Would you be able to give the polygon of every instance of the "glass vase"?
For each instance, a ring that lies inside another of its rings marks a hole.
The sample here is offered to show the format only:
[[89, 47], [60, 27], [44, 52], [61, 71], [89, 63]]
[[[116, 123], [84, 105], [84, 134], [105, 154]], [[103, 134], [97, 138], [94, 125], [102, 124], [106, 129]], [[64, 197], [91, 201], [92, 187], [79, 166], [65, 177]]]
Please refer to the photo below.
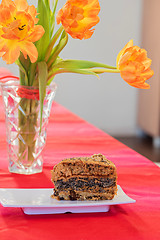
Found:
[[6, 129], [7, 142], [9, 165], [9, 171], [13, 173], [24, 174], [33, 174], [37, 173], [42, 172], [43, 166], [43, 159], [42, 155], [43, 151], [46, 141], [46, 134], [49, 117], [52, 104], [56, 91], [57, 87], [55, 83], [47, 87], [43, 106], [42, 123], [40, 125], [40, 109], [39, 92], [36, 87], [21, 86], [15, 81], [10, 81], [1, 84], [3, 101], [5, 109]]

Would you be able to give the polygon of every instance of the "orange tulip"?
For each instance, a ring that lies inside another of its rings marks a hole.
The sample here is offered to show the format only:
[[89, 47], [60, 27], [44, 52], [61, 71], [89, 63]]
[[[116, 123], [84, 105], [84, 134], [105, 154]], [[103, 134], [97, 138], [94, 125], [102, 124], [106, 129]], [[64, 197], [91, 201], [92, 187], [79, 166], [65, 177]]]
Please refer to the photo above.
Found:
[[91, 28], [96, 25], [99, 21], [98, 12], [99, 14], [100, 8], [99, 1], [97, 0], [68, 0], [61, 10], [60, 9], [57, 15], [57, 25], [61, 22], [66, 32], [72, 36], [74, 38], [81, 39], [87, 39], [91, 37], [94, 31], [95, 30]]
[[117, 57], [117, 69], [119, 69], [122, 78], [130, 85], [134, 87], [146, 89], [150, 89], [150, 85], [145, 82], [148, 79], [153, 76], [154, 72], [150, 69], [151, 63], [151, 59], [147, 58], [147, 52], [143, 49], [142, 49], [137, 46], [133, 46], [133, 40], [130, 40], [126, 45], [120, 52]]
[[9, 64], [14, 63], [18, 58], [21, 51], [26, 59], [28, 55], [32, 63], [36, 61], [38, 56], [37, 50], [33, 42], [35, 42], [41, 38], [44, 33], [44, 28], [40, 25], [35, 25], [39, 21], [36, 17], [37, 14], [35, 6], [29, 6], [26, 0], [2, 0], [0, 7], [0, 56]]

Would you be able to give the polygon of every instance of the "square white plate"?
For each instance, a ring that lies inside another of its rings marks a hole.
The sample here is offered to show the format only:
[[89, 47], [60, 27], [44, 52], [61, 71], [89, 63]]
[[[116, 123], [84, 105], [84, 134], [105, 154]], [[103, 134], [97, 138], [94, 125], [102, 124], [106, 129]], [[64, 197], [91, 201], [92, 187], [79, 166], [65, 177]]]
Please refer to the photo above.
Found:
[[118, 184], [118, 188], [117, 195], [111, 200], [89, 201], [69, 201], [63, 200], [59, 201], [50, 197], [53, 193], [53, 188], [45, 189], [28, 189], [0, 188], [0, 203], [5, 207], [19, 207], [23, 209], [24, 213], [29, 214], [53, 214], [70, 212], [74, 213], [95, 212], [105, 212], [109, 211], [109, 206], [112, 205], [134, 203], [135, 201], [125, 194], [121, 187]]

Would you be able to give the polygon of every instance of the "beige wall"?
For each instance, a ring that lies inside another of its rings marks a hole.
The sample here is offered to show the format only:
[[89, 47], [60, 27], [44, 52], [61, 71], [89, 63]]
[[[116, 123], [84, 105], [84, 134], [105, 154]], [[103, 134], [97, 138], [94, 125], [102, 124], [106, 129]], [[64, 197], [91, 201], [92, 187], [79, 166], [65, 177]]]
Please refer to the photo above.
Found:
[[143, 91], [139, 92], [139, 105], [138, 120], [138, 124], [145, 132], [154, 137], [160, 136], [160, 56], [160, 33], [159, 29], [160, 21], [160, 16], [159, 12], [160, 8], [160, 0], [144, 0], [143, 18], [142, 39], [142, 43], [144, 47], [149, 53], [152, 60], [152, 67], [154, 71], [154, 75], [149, 81], [151, 87], [149, 91]]

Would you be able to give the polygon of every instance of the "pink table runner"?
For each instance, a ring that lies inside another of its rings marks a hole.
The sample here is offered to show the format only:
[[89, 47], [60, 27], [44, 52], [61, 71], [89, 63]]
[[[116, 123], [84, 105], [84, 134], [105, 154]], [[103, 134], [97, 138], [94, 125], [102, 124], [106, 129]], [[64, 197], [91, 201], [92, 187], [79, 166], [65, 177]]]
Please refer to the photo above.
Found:
[[45, 215], [37, 215], [33, 216], [25, 215], [20, 208], [5, 208], [0, 205], [0, 239], [5, 240], [13, 239], [33, 240], [49, 239], [62, 240], [95, 240], [99, 239], [104, 240], [108, 239], [115, 240], [156, 240], [160, 239], [160, 169], [155, 164], [103, 132], [70, 112], [58, 104], [54, 103], [48, 129], [47, 143], [44, 155], [44, 169], [43, 173], [30, 176], [26, 176], [8, 173], [8, 168], [5, 132], [4, 114], [1, 101], [0, 102], [0, 173], [0, 188], [52, 188], [50, 169], [63, 158], [77, 156], [89, 156], [95, 153], [102, 153], [117, 165], [118, 179], [118, 183], [129, 196], [137, 201], [136, 203], [123, 205], [111, 206], [109, 213], [93, 213]]

